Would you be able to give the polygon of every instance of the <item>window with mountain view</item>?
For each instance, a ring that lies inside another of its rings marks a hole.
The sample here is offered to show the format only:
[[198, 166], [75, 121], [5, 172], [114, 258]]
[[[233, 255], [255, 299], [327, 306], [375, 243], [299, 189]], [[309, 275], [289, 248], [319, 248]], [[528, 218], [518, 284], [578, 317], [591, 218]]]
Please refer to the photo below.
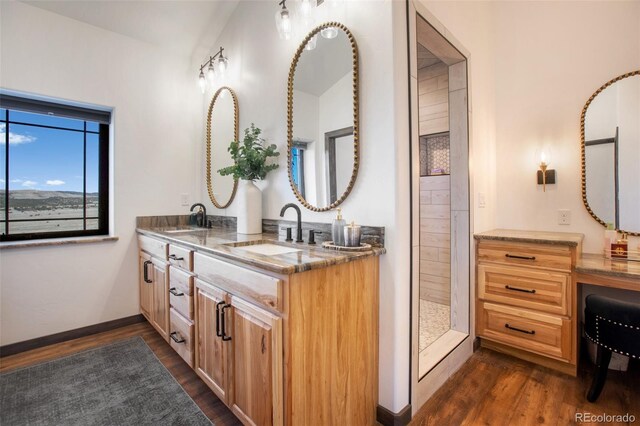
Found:
[[108, 234], [109, 130], [110, 116], [109, 112], [0, 94], [0, 240], [5, 241], [102, 235]]

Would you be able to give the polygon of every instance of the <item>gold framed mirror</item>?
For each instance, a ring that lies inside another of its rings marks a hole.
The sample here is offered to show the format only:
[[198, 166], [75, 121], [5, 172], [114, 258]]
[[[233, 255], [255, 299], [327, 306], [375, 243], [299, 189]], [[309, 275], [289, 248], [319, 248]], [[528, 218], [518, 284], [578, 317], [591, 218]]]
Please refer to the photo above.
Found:
[[288, 78], [287, 135], [288, 176], [291, 188], [301, 204], [310, 210], [319, 212], [331, 210], [342, 203], [350, 193], [355, 183], [359, 167], [359, 73], [358, 50], [355, 38], [345, 25], [335, 22], [327, 22], [315, 28], [304, 38], [293, 57]]
[[206, 135], [206, 178], [208, 194], [215, 207], [222, 209], [227, 208], [232, 202], [235, 196], [238, 184], [237, 180], [230, 176], [221, 176], [217, 171], [232, 164], [233, 160], [227, 149], [230, 143], [238, 140], [238, 133], [239, 111], [237, 97], [233, 90], [225, 86], [216, 91], [210, 103], [207, 116]]
[[616, 230], [640, 237], [640, 166], [640, 89], [640, 70], [635, 70], [612, 79], [598, 89], [586, 102], [581, 115], [581, 176], [582, 198], [586, 209], [595, 220], [604, 226], [612, 222]]

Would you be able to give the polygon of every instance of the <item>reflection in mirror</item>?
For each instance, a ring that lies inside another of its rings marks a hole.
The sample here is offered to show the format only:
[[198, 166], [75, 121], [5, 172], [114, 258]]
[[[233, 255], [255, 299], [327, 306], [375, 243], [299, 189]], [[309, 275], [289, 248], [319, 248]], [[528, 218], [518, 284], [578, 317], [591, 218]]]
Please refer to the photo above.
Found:
[[209, 106], [207, 121], [207, 187], [210, 199], [216, 208], [227, 208], [233, 200], [237, 187], [237, 181], [231, 176], [221, 176], [217, 171], [234, 163], [228, 150], [230, 142], [238, 140], [238, 106], [236, 94], [229, 87], [222, 87], [215, 94]]
[[[292, 187], [298, 198], [306, 208], [317, 211], [328, 210], [340, 204], [349, 193], [357, 175], [358, 162], [357, 113], [357, 49], [353, 37], [342, 24], [331, 23], [338, 31], [338, 35], [330, 40], [317, 34], [330, 24], [322, 25], [311, 32], [297, 51], [293, 61], [289, 77], [289, 175]], [[305, 47], [310, 40], [315, 40], [315, 47], [309, 51]]]
[[613, 223], [616, 229], [625, 231], [636, 235], [640, 234], [640, 175], [640, 100], [640, 70], [619, 77], [606, 84], [592, 97], [583, 110], [583, 199], [588, 210], [602, 224]]

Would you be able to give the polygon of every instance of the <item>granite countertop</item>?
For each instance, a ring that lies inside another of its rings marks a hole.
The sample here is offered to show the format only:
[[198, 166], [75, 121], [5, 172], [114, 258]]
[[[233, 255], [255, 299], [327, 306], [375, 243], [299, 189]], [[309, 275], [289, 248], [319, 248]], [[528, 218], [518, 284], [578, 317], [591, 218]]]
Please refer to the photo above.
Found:
[[578, 233], [552, 232], [542, 231], [531, 231], [507, 229], [496, 229], [473, 235], [476, 240], [488, 240], [509, 241], [529, 243], [552, 244], [574, 246], [580, 246], [585, 235]]
[[603, 255], [597, 254], [584, 253], [578, 260], [574, 270], [579, 273], [592, 273], [612, 276], [617, 277], [636, 279], [640, 286], [640, 261], [632, 261], [613, 259], [606, 259]]
[[[174, 243], [189, 247], [198, 252], [210, 254], [266, 270], [286, 275], [348, 262], [372, 256], [378, 256], [386, 253], [386, 248], [373, 248], [367, 251], [357, 252], [340, 251], [322, 248], [321, 244], [315, 245], [310, 245], [306, 243], [289, 243], [278, 240], [278, 235], [274, 234], [241, 235], [228, 228], [216, 227], [207, 229], [203, 228], [192, 228], [184, 227], [138, 227], [137, 232], [141, 234], [159, 238], [170, 243]], [[296, 252], [273, 255], [264, 255], [243, 250], [242, 246], [251, 245], [251, 242], [263, 240], [268, 243], [293, 248], [300, 250]]]

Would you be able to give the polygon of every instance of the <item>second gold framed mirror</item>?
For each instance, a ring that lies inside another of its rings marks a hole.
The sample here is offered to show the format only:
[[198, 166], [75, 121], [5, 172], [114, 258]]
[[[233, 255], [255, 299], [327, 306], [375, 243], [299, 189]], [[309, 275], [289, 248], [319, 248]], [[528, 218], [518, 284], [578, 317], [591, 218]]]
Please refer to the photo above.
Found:
[[291, 187], [297, 199], [307, 208], [313, 211], [325, 211], [333, 209], [345, 200], [355, 184], [359, 167], [359, 74], [358, 49], [354, 37], [347, 27], [337, 22], [328, 22], [313, 29], [302, 41], [293, 58], [288, 79], [287, 135], [288, 143], [288, 174]]
[[237, 97], [234, 91], [228, 87], [220, 87], [215, 93], [210, 103], [207, 116], [206, 133], [206, 178], [208, 194], [215, 207], [222, 209], [227, 208], [233, 201], [237, 189], [238, 181], [230, 176], [221, 176], [217, 171], [234, 163], [228, 151], [230, 143], [238, 140], [239, 111]]

